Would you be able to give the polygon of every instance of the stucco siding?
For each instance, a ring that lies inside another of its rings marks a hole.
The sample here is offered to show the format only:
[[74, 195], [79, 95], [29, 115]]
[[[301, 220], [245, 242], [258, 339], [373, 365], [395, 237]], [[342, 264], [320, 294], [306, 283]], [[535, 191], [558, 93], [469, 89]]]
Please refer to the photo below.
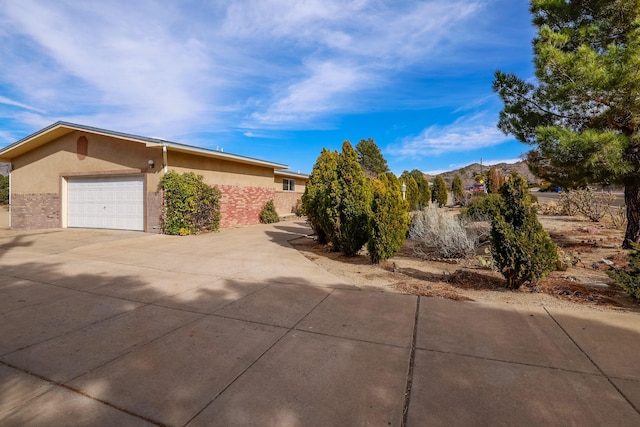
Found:
[[[12, 194], [56, 193], [60, 191], [60, 182], [61, 176], [69, 175], [111, 173], [139, 173], [146, 172], [149, 168], [148, 161], [153, 159], [156, 167], [149, 170], [148, 186], [155, 189], [159, 180], [162, 162], [162, 150], [147, 148], [142, 144], [123, 141], [113, 138], [79, 132], [75, 131], [43, 146], [37, 148], [13, 160], [12, 189]], [[88, 144], [86, 157], [77, 153], [77, 147], [79, 137], [86, 137]]]
[[276, 191], [274, 195], [274, 204], [277, 212], [279, 216], [283, 216], [290, 215], [295, 212], [295, 208], [297, 201], [301, 199], [302, 194], [298, 192], [294, 192]]
[[262, 167], [254, 165], [233, 162], [221, 159], [197, 156], [184, 153], [168, 151], [168, 161], [169, 169], [181, 173], [190, 171], [203, 176], [204, 180], [207, 184], [215, 186], [226, 185], [242, 187], [259, 187], [272, 189], [273, 177], [273, 168]]
[[276, 174], [274, 181], [274, 187], [277, 193], [278, 191], [283, 192], [283, 179], [295, 179], [295, 188], [294, 192], [296, 193], [303, 194], [305, 190], [306, 186], [306, 179], [302, 178], [297, 178], [278, 176]]

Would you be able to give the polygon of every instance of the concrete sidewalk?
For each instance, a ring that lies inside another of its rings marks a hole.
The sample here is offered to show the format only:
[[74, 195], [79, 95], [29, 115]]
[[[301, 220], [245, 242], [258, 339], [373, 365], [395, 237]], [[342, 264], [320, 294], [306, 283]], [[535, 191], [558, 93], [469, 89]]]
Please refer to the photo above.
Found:
[[640, 315], [617, 313], [516, 308], [359, 290], [308, 261], [286, 242], [310, 231], [301, 223], [289, 223], [227, 230], [211, 235], [177, 237], [97, 230], [46, 230], [35, 232], [0, 231], [0, 425], [259, 425], [263, 426], [408, 425], [640, 425]]

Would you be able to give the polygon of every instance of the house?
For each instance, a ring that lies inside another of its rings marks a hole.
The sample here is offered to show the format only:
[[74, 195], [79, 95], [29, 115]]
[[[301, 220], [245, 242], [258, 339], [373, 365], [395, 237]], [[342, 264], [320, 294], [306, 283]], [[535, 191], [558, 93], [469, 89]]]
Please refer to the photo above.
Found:
[[0, 150], [0, 162], [10, 162], [10, 224], [12, 229], [32, 229], [69, 227], [118, 229], [160, 232], [163, 207], [162, 193], [157, 188], [162, 175], [171, 170], [180, 173], [190, 171], [203, 176], [206, 183], [221, 189], [221, 228], [259, 223], [259, 212], [268, 200], [273, 199], [280, 216], [292, 215], [292, 209], [305, 190], [308, 175], [289, 171], [283, 164], [168, 141], [163, 139], [145, 137], [64, 122], [57, 122]]

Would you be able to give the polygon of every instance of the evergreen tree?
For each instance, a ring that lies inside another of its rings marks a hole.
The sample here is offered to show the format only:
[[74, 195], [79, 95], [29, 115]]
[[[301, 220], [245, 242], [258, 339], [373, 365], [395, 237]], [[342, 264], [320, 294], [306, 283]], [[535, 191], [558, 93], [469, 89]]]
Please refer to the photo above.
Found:
[[492, 167], [489, 171], [487, 179], [487, 192], [490, 194], [498, 194], [500, 189], [504, 182], [504, 179], [500, 170], [499, 171], [496, 167]]
[[443, 176], [437, 175], [434, 181], [432, 195], [432, 201], [436, 203], [441, 207], [446, 206], [448, 199], [448, 194], [447, 187], [446, 183], [442, 177]]
[[455, 205], [456, 204], [462, 204], [464, 201], [464, 188], [463, 183], [461, 177], [457, 174], [455, 174], [452, 183], [451, 189]]
[[401, 193], [401, 182], [390, 172], [385, 174], [381, 174], [371, 182], [373, 192], [372, 211], [369, 222], [369, 238], [367, 245], [369, 257], [374, 264], [395, 256], [402, 246], [406, 238], [410, 220], [405, 208]]
[[302, 207], [309, 223], [318, 239], [319, 243], [324, 244], [334, 240], [335, 231], [337, 227], [339, 218], [337, 204], [339, 200], [337, 166], [338, 152], [323, 149], [314, 166], [304, 193], [302, 197]]
[[504, 102], [498, 126], [504, 132], [515, 136], [518, 140], [536, 146], [528, 155], [530, 169], [540, 177], [568, 188], [596, 184], [620, 183], [624, 185], [628, 220], [623, 247], [630, 248], [634, 242], [640, 241], [640, 73], [640, 2], [636, 0], [596, 0], [566, 1], [532, 0], [530, 8], [534, 24], [538, 29], [534, 44], [535, 83], [498, 71], [493, 86]]
[[410, 174], [414, 179], [418, 187], [417, 208], [422, 209], [430, 203], [431, 199], [431, 190], [428, 182], [424, 175], [421, 171], [415, 169], [410, 172]]
[[419, 206], [419, 197], [420, 197], [418, 185], [412, 175], [408, 171], [404, 171], [400, 177], [401, 185], [404, 183], [406, 187], [405, 198], [407, 204], [407, 208], [409, 212], [418, 210]]
[[356, 150], [359, 162], [364, 171], [366, 176], [370, 178], [374, 178], [380, 174], [389, 171], [387, 163], [378, 146], [373, 139], [370, 138], [366, 139], [362, 139], [356, 146]]
[[557, 258], [557, 248], [541, 225], [537, 218], [536, 209], [524, 178], [513, 172], [508, 180], [500, 189], [501, 199], [497, 200], [492, 210], [491, 222], [492, 226], [491, 232], [492, 254], [498, 268], [505, 278], [509, 288], [516, 289], [526, 283], [535, 284], [556, 266]]
[[372, 195], [370, 185], [358, 160], [357, 154], [351, 145], [349, 141], [345, 141], [337, 160], [338, 198], [337, 208], [338, 219], [336, 233], [332, 241], [335, 248], [341, 250], [346, 256], [356, 256], [368, 239], [368, 224], [371, 208]]

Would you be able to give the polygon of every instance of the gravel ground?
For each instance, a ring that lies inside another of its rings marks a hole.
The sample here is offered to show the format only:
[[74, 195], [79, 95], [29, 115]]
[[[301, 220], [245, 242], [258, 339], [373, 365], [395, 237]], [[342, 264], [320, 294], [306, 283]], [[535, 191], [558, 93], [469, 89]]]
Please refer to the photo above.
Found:
[[[352, 258], [345, 257], [338, 253], [329, 252], [311, 237], [304, 237], [289, 242], [306, 257], [325, 269], [362, 289], [387, 292], [397, 292], [464, 300], [510, 304], [521, 306], [538, 306], [603, 311], [616, 311], [620, 310], [640, 312], [640, 306], [615, 285], [605, 272], [609, 267], [602, 259], [611, 260], [618, 266], [625, 265], [625, 252], [619, 248], [623, 235], [622, 231], [609, 229], [603, 224], [598, 224], [572, 217], [541, 216], [540, 220], [553, 239], [575, 264], [566, 271], [553, 271], [544, 281], [534, 288], [524, 287], [515, 291], [505, 289], [502, 277], [498, 272], [482, 268], [476, 258], [448, 261], [439, 259], [426, 260], [415, 258], [409, 240], [396, 257], [377, 265], [372, 265], [364, 253]], [[484, 253], [484, 248], [480, 248], [479, 253]]]

